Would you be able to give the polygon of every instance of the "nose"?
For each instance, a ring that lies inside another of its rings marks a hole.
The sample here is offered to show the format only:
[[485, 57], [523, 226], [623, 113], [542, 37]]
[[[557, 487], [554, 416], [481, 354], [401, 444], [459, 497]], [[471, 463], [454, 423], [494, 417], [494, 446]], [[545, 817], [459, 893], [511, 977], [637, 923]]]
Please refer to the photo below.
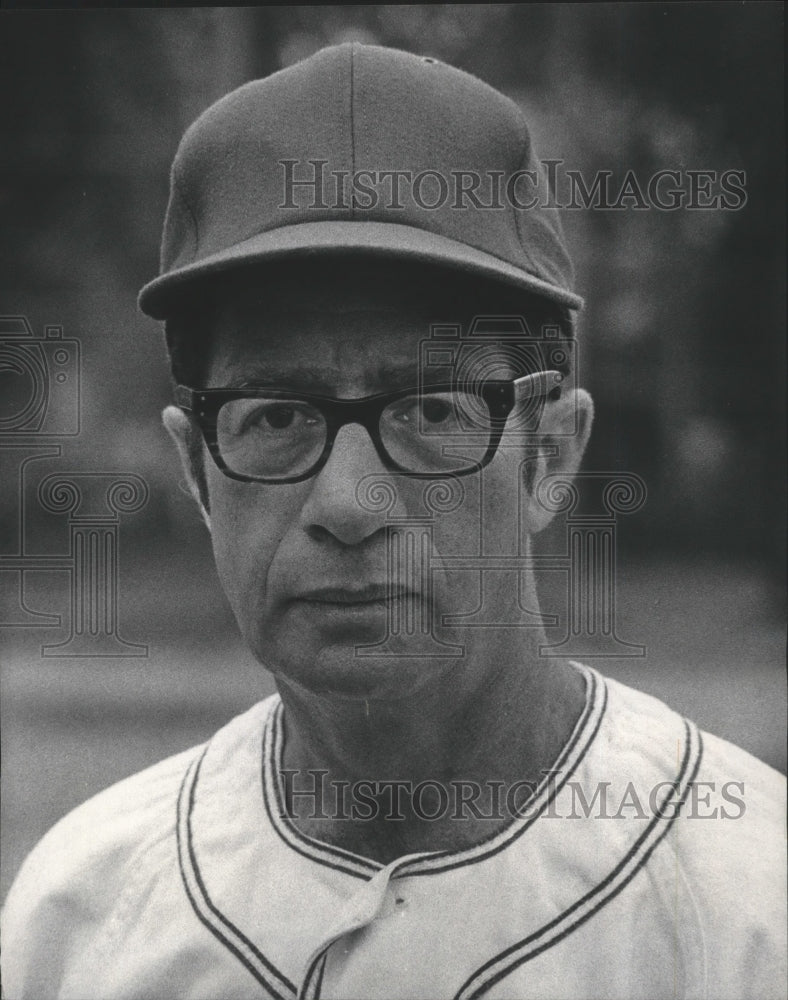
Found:
[[357, 498], [357, 486], [363, 477], [385, 470], [368, 432], [359, 424], [346, 424], [339, 430], [327, 463], [315, 477], [301, 514], [305, 530], [317, 541], [332, 539], [346, 546], [359, 545], [383, 529], [385, 524], [385, 511], [371, 511], [362, 507]]

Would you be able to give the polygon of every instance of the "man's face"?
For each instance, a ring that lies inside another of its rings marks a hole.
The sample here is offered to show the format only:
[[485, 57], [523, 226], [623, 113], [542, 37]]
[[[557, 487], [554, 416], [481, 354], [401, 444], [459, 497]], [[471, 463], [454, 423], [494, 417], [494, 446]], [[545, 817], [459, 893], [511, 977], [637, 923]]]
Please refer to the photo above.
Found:
[[[314, 691], [349, 697], [399, 698], [446, 677], [448, 672], [472, 670], [474, 644], [491, 639], [489, 632], [443, 626], [443, 616], [474, 612], [480, 601], [479, 572], [442, 570], [443, 557], [473, 555], [484, 552], [516, 552], [523, 448], [502, 446], [486, 470], [461, 477], [462, 498], [456, 509], [442, 514], [424, 505], [425, 489], [437, 481], [398, 476], [385, 468], [367, 431], [357, 423], [341, 427], [326, 465], [310, 479], [293, 485], [238, 482], [226, 477], [205, 454], [212, 540], [219, 577], [244, 636], [257, 657], [278, 676]], [[350, 268], [347, 275], [304, 282], [297, 277], [262, 289], [244, 285], [218, 310], [207, 386], [218, 387], [263, 384], [341, 398], [361, 397], [418, 384], [419, 345], [429, 334], [431, 322], [461, 319], [444, 293], [422, 290], [416, 294], [377, 268], [363, 277]], [[517, 604], [510, 577], [487, 586], [484, 598], [496, 606]], [[359, 649], [388, 639], [387, 645], [372, 656]], [[375, 496], [396, 496], [395, 504], [374, 504]], [[375, 482], [384, 481], [394, 493], [375, 493]], [[435, 656], [435, 652], [456, 653], [462, 643], [465, 655]], [[390, 597], [390, 580], [399, 590]]]

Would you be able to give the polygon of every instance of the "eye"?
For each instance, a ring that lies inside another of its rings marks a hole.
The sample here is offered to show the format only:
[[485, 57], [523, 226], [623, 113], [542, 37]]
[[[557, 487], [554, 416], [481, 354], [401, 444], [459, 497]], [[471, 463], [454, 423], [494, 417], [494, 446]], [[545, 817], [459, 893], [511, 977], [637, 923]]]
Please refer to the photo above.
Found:
[[225, 405], [220, 415], [220, 426], [225, 433], [236, 435], [254, 433], [268, 437], [304, 433], [320, 422], [320, 414], [307, 404], [291, 399], [278, 400], [240, 399]]
[[274, 429], [279, 430], [285, 429], [291, 426], [295, 417], [295, 410], [292, 405], [280, 404], [275, 404], [266, 408], [261, 415], [264, 420]]
[[422, 401], [421, 408], [423, 418], [430, 423], [436, 424], [444, 421], [452, 415], [452, 406], [447, 400], [438, 398], [426, 398]]
[[413, 396], [402, 400], [392, 408], [392, 415], [397, 423], [418, 425], [429, 424], [440, 424], [453, 417], [454, 413], [454, 403], [450, 396], [427, 395], [422, 397]]

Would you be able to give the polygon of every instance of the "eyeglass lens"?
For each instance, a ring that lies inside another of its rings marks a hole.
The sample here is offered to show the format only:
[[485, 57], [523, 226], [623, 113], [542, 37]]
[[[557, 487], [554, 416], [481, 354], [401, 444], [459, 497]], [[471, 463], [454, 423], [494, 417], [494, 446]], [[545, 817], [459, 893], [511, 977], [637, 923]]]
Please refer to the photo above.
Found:
[[[486, 404], [479, 396], [461, 391], [410, 395], [393, 400], [381, 412], [378, 428], [383, 447], [394, 464], [408, 471], [423, 473], [460, 471], [476, 465], [487, 453], [494, 424]], [[327, 419], [316, 406], [302, 399], [264, 398], [239, 398], [226, 402], [219, 411], [217, 422], [217, 443], [223, 461], [231, 471], [243, 475], [274, 479], [302, 475], [317, 463], [325, 447], [328, 431]]]

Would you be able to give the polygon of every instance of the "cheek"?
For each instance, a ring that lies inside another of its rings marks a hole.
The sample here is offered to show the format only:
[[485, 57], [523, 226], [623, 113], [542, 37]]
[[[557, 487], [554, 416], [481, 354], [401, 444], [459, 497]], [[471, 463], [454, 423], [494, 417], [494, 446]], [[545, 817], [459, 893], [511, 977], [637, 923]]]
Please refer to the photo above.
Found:
[[[452, 615], [471, 615], [471, 620], [483, 605], [508, 607], [517, 591], [520, 575], [509, 570], [484, 572], [485, 558], [510, 557], [527, 552], [526, 529], [519, 515], [521, 492], [519, 484], [521, 454], [514, 462], [511, 456], [501, 455], [478, 475], [463, 477], [464, 499], [459, 509], [435, 519], [433, 531], [434, 551], [439, 569], [434, 578], [436, 602], [441, 613]], [[470, 641], [471, 633], [465, 628], [452, 637], [454, 641], [465, 642]], [[454, 557], [465, 563], [465, 569], [457, 569], [445, 564]]]
[[467, 612], [478, 602], [478, 571], [474, 568], [459, 569], [450, 565], [456, 559], [476, 560], [483, 549], [481, 527], [481, 508], [482, 492], [478, 475], [460, 478], [462, 500], [457, 508], [448, 512], [436, 514], [430, 526], [432, 538], [434, 599], [441, 614], [457, 614]]
[[299, 508], [288, 487], [236, 482], [220, 474], [209, 476], [209, 492], [211, 504], [211, 536], [218, 576], [231, 606], [239, 619], [259, 607], [265, 596], [268, 573], [277, 551]]
[[458, 507], [449, 513], [439, 514], [434, 518], [434, 534], [435, 548], [439, 556], [516, 554], [519, 545], [520, 517], [524, 496], [522, 453], [511, 451], [500, 453], [481, 473], [461, 478], [462, 501]]
[[439, 513], [433, 518], [432, 529], [435, 552], [441, 557], [447, 557], [478, 554], [480, 548], [481, 520], [481, 494], [478, 483], [475, 478], [467, 477], [467, 481], [463, 483], [462, 503], [455, 510], [445, 513]]

